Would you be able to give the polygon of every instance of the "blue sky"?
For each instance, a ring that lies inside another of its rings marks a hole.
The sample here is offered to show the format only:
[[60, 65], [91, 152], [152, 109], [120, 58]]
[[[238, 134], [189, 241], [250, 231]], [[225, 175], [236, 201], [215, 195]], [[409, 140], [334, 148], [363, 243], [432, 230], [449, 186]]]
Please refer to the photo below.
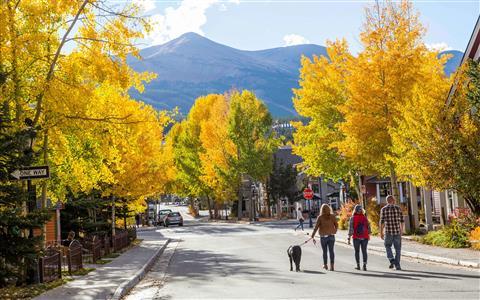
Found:
[[[193, 0], [174, 1], [154, 0], [132, 0], [142, 6], [145, 15], [149, 15], [157, 25], [148, 40], [149, 45], [164, 43], [186, 32], [193, 31], [213, 40], [239, 49], [254, 50], [304, 43], [311, 43], [323, 45], [327, 39], [346, 38], [355, 53], [361, 46], [358, 39], [363, 20], [365, 7], [374, 3], [374, 1], [342, 0], [333, 1], [317, 0]], [[464, 50], [480, 12], [480, 0], [452, 0], [448, 1], [419, 0], [414, 2], [414, 7], [419, 11], [422, 22], [428, 30], [424, 41], [434, 48]]]

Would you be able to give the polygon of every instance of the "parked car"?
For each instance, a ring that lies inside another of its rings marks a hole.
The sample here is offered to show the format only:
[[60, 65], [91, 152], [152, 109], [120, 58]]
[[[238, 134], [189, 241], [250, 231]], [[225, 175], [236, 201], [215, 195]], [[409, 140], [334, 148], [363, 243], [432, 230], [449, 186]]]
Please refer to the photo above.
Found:
[[183, 226], [183, 218], [180, 213], [176, 212], [170, 212], [164, 219], [164, 223], [165, 227], [168, 227], [170, 225], [176, 225]]
[[158, 225], [163, 225], [163, 226], [165, 225], [164, 220], [167, 215], [173, 211], [170, 209], [163, 209], [159, 211], [158, 216]]

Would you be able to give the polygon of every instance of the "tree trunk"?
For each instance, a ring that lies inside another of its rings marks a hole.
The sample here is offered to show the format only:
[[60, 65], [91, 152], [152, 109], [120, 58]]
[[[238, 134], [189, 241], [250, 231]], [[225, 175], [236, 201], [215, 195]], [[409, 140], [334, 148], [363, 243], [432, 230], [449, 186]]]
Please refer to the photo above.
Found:
[[468, 207], [475, 215], [479, 215], [480, 213], [480, 204], [477, 200], [470, 196], [464, 196], [465, 201]]
[[214, 211], [214, 217], [215, 219], [219, 219], [218, 203], [215, 202], [217, 201], [213, 201]]
[[207, 206], [209, 213], [209, 218], [210, 220], [213, 219], [212, 210], [209, 196], [207, 194], [206, 198], [207, 202]]
[[112, 222], [112, 237], [116, 236], [115, 235], [115, 200], [114, 196], [111, 196], [112, 204], [112, 216], [111, 214]]
[[242, 177], [244, 176], [240, 176], [240, 178], [238, 188], [238, 195], [237, 216], [238, 220], [241, 220], [242, 218], [243, 199], [242, 190]]
[[281, 208], [281, 200], [279, 199], [276, 200], [277, 210], [277, 219], [280, 220], [281, 218], [282, 213]]
[[353, 172], [349, 172], [351, 185], [352, 185], [356, 192], [359, 199], [358, 200], [362, 201], [363, 197], [363, 196], [361, 193], [360, 186], [361, 184], [360, 179], [360, 174], [359, 177], [358, 183]]
[[270, 218], [271, 218], [271, 204], [268, 198], [267, 203], [267, 217]]
[[127, 213], [128, 209], [126, 201], [126, 199], [123, 199], [123, 217], [124, 225], [124, 229], [127, 230]]
[[399, 200], [400, 202], [399, 195], [399, 191], [398, 187], [397, 176], [394, 166], [392, 162], [389, 162], [390, 174], [390, 178], [391, 184], [392, 194], [398, 202]]

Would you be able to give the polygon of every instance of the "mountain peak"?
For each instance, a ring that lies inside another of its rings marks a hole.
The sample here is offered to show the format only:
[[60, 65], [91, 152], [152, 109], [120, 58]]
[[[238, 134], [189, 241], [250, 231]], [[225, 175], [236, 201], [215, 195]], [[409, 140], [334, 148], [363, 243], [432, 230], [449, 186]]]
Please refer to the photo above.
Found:
[[207, 39], [207, 38], [197, 33], [193, 32], [188, 32], [179, 36], [177, 39], [188, 40], [196, 40]]

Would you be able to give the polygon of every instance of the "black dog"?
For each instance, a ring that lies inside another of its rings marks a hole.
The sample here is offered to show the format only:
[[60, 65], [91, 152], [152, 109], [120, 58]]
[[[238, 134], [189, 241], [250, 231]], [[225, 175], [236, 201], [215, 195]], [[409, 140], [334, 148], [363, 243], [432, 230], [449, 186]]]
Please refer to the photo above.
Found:
[[292, 259], [295, 264], [296, 268], [296, 272], [299, 272], [300, 270], [300, 264], [302, 252], [301, 247], [298, 245], [292, 245], [294, 246], [290, 246], [287, 250], [287, 252], [290, 262], [290, 271], [293, 271]]

